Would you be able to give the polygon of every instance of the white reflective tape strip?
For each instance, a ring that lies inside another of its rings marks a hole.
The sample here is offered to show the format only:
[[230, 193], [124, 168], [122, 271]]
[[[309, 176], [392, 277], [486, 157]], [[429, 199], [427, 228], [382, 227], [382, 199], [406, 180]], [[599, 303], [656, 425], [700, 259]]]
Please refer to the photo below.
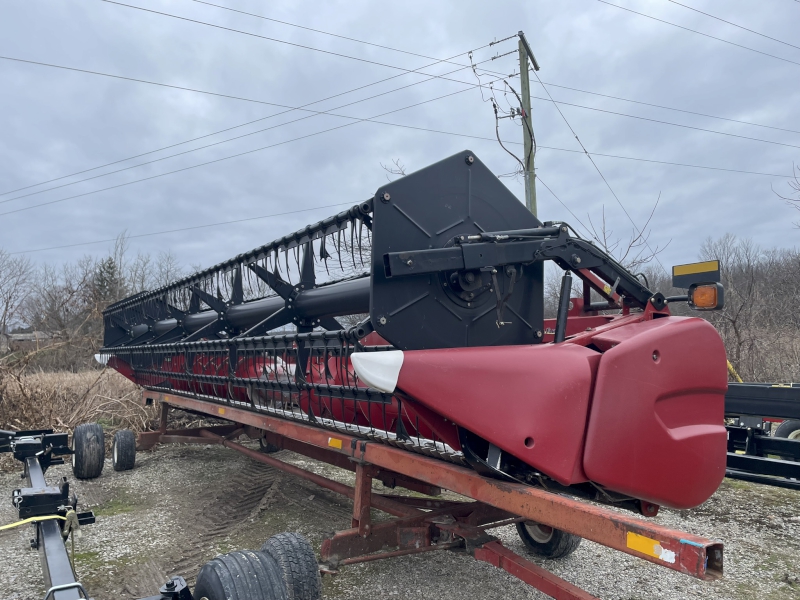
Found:
[[360, 380], [368, 386], [384, 392], [390, 393], [395, 390], [404, 357], [403, 350], [389, 351], [363, 352], [351, 354], [351, 360], [354, 368]]

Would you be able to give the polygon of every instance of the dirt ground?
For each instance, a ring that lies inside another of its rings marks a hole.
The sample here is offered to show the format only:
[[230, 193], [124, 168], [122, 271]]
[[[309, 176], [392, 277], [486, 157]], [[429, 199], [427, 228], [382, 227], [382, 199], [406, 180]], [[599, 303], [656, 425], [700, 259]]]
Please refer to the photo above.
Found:
[[[168, 575], [180, 574], [192, 582], [200, 566], [215, 555], [235, 549], [258, 548], [269, 536], [282, 531], [297, 531], [308, 537], [317, 549], [326, 535], [349, 527], [351, 501], [219, 446], [170, 446], [138, 454], [134, 471], [115, 473], [108, 461], [100, 479], [73, 482], [82, 508], [96, 511], [97, 524], [84, 528], [84, 535], [76, 544], [76, 571], [95, 600], [138, 598], [155, 594]], [[800, 493], [728, 480], [705, 505], [690, 511], [661, 510], [656, 522], [725, 542], [725, 577], [718, 582], [701, 582], [584, 540], [575, 553], [562, 561], [535, 561], [603, 600], [681, 599], [686, 598], [800, 600]], [[413, 598], [423, 600], [526, 598], [546, 598], [506, 573], [459, 553], [443, 551], [347, 567], [323, 579], [324, 599]], [[37, 553], [29, 549], [30, 527], [26, 526], [0, 532], [0, 600], [31, 600], [43, 598], [44, 590]], [[353, 474], [283, 451], [273, 456], [352, 484]], [[493, 531], [509, 548], [524, 554], [524, 548], [512, 526]], [[12, 489], [22, 485], [18, 474], [1, 473], [0, 494], [8, 500]], [[9, 500], [0, 503], [0, 525], [17, 519]], [[64, 465], [49, 470], [48, 481], [72, 472]]]

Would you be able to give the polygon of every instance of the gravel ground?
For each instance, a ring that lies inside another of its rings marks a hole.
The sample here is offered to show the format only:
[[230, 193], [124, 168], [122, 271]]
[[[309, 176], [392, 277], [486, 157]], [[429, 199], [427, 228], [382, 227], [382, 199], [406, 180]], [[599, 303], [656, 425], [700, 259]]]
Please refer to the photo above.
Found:
[[[307, 536], [318, 550], [325, 535], [349, 527], [351, 501], [219, 446], [171, 446], [139, 454], [134, 471], [115, 473], [108, 462], [100, 479], [73, 482], [83, 509], [92, 508], [99, 522], [84, 529], [83, 538], [76, 543], [76, 569], [94, 600], [141, 597], [155, 594], [168, 574], [181, 574], [192, 582], [200, 566], [215, 555], [235, 549], [256, 548], [269, 536], [282, 531], [297, 531]], [[725, 542], [725, 577], [716, 583], [699, 581], [584, 540], [574, 555], [559, 561], [533, 560], [603, 600], [683, 599], [687, 598], [800, 600], [800, 493], [728, 480], [705, 505], [690, 511], [661, 510], [656, 522]], [[537, 599], [546, 597], [502, 571], [457, 552], [437, 552], [345, 567], [336, 576], [323, 578], [325, 599], [408, 597], [423, 600], [523, 598]], [[35, 600], [45, 594], [37, 553], [28, 549], [29, 526], [0, 532], [0, 600]], [[353, 483], [351, 473], [284, 451], [274, 456], [344, 482]], [[526, 555], [513, 525], [493, 531], [510, 549]], [[2, 496], [22, 484], [18, 475], [0, 474]], [[0, 525], [17, 519], [9, 501], [0, 504]], [[49, 482], [72, 472], [65, 466], [54, 467], [47, 473]]]

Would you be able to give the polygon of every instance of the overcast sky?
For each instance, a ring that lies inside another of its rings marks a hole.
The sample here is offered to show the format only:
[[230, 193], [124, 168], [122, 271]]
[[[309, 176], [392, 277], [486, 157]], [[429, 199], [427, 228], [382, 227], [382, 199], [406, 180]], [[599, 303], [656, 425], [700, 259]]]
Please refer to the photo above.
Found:
[[[771, 188], [788, 194], [787, 178], [800, 154], [800, 49], [748, 32], [665, 0], [615, 0], [616, 4], [771, 55], [760, 54], [592, 0], [485, 2], [468, 0], [433, 2], [261, 2], [254, 0], [211, 0], [227, 7], [420, 55], [403, 53], [226, 10], [191, 0], [130, 0], [131, 4], [184, 19], [97, 0], [5, 0], [0, 7], [0, 52], [2, 56], [77, 68], [239, 97], [234, 99], [0, 59], [0, 193], [27, 188], [1, 197], [0, 247], [12, 252], [106, 240], [125, 230], [130, 236], [309, 209], [304, 212], [130, 240], [132, 251], [172, 251], [183, 264], [210, 265], [321, 219], [370, 196], [387, 178], [381, 166], [398, 158], [410, 172], [465, 149], [473, 150], [497, 175], [512, 172], [516, 163], [494, 140], [494, 114], [472, 71], [437, 59], [468, 65], [467, 51], [474, 49], [475, 62], [514, 52], [480, 66], [505, 75], [517, 72], [516, 38], [486, 47], [523, 29], [541, 66], [539, 76], [546, 83], [752, 123], [742, 124], [547, 86], [589, 153], [763, 173], [748, 174], [596, 156], [595, 161], [637, 227], [642, 227], [660, 193], [661, 201], [652, 221], [651, 246], [671, 245], [659, 256], [665, 266], [696, 260], [701, 240], [731, 232], [767, 246], [795, 246], [800, 232], [793, 224], [800, 215], [777, 198]], [[532, 100], [535, 135], [541, 148], [536, 157], [537, 173], [581, 222], [599, 221], [603, 207], [610, 230], [629, 237], [632, 224], [550, 101]], [[799, 47], [800, 2], [790, 0], [681, 1], [686, 5]], [[109, 252], [110, 242], [30, 253], [35, 262], [59, 262]], [[581, 224], [539, 183], [539, 218]], [[290, 112], [268, 103], [296, 108], [338, 94], [345, 94], [307, 107], [363, 120], [425, 102], [378, 118], [382, 124], [299, 111]], [[499, 132], [514, 153], [522, 155], [520, 123], [504, 119]], [[730, 134], [724, 135], [591, 110], [571, 104]], [[517, 104], [498, 81], [496, 95], [504, 108]], [[81, 182], [88, 178], [182, 152], [179, 156]], [[117, 161], [124, 162], [34, 187], [27, 187]], [[522, 181], [507, 177], [503, 181], [522, 200]], [[475, 139], [394, 126], [387, 123], [487, 138]], [[271, 40], [184, 20], [191, 19], [267, 37]], [[196, 168], [192, 166], [266, 147], [255, 152]], [[540, 84], [533, 83], [532, 96], [547, 97]], [[235, 126], [228, 132], [181, 144]], [[126, 160], [170, 145], [171, 149]], [[485, 73], [484, 84], [500, 76]], [[518, 77], [507, 81], [519, 90]]]

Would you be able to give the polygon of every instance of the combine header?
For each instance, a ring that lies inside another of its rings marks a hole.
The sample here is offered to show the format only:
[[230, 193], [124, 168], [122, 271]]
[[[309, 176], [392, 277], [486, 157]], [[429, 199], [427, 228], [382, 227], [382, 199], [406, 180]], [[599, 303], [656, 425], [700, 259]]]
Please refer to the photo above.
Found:
[[[104, 361], [144, 388], [144, 400], [163, 402], [161, 430], [140, 435], [139, 450], [160, 442], [217, 441], [354, 498], [353, 530], [338, 533], [323, 544], [322, 558], [328, 567], [433, 549], [462, 548], [559, 598], [589, 598], [587, 594], [502, 547], [485, 529], [515, 522], [526, 545], [538, 554], [557, 558], [574, 550], [581, 536], [699, 578], [714, 579], [722, 573], [722, 546], [584, 501], [623, 507], [652, 518], [661, 506], [685, 509], [702, 504], [717, 488], [726, 470], [726, 432], [723, 421], [727, 378], [725, 349], [714, 328], [702, 319], [670, 316], [667, 299], [562, 222], [539, 222], [471, 152], [466, 151], [384, 186], [372, 198], [334, 216], [168, 286], [125, 299], [105, 310]], [[329, 481], [229, 441], [242, 432], [262, 440], [264, 448], [286, 448], [357, 471], [355, 489]], [[470, 504], [383, 495], [370, 491], [373, 478], [433, 495], [442, 487], [475, 499]], [[200, 430], [166, 431], [168, 406], [227, 419], [234, 424]], [[556, 319], [544, 318], [544, 262], [550, 260], [564, 270]], [[719, 284], [694, 284], [687, 299], [697, 309], [714, 309], [723, 301]], [[371, 525], [370, 506], [400, 517], [394, 521]], [[583, 282], [583, 297], [570, 299], [573, 277]]]

